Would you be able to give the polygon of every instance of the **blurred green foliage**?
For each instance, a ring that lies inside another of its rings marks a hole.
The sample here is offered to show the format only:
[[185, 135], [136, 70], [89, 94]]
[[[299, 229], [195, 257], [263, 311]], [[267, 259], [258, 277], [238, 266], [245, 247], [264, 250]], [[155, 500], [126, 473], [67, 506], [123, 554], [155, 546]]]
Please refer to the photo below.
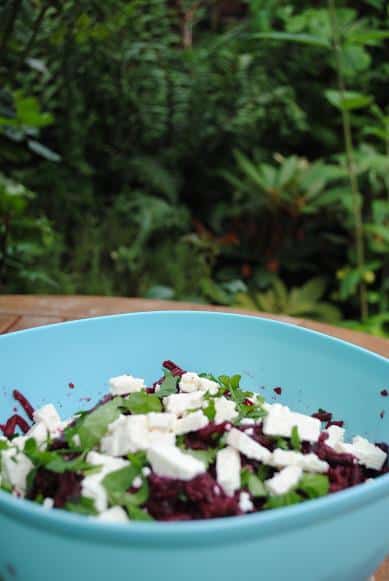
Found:
[[[0, 7], [0, 291], [117, 294], [234, 305], [331, 321], [349, 320], [348, 325], [384, 336], [389, 330], [389, 113], [387, 106], [389, 67], [387, 55], [389, 13], [384, 0], [340, 1], [336, 4], [337, 40], [329, 4], [278, 0], [62, 0], [6, 0]], [[352, 163], [351, 170], [343, 140], [345, 114], [350, 123]], [[360, 321], [360, 286], [364, 287], [369, 316]], [[359, 235], [365, 253], [361, 262], [356, 244], [358, 211], [363, 222]], [[357, 188], [350, 187], [350, 172], [354, 172]], [[339, 87], [339, 71], [345, 87]]]

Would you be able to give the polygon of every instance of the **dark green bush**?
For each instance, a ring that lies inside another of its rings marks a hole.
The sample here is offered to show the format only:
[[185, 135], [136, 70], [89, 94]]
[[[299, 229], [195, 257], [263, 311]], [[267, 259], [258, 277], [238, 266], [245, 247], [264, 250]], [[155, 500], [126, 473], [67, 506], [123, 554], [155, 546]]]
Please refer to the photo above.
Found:
[[[356, 326], [362, 317], [368, 330], [384, 335], [389, 301], [389, 118], [386, 106], [388, 69], [386, 48], [388, 13], [384, 0], [313, 4], [305, 1], [245, 0], [196, 1], [186, 0], [83, 0], [45, 1], [9, 0], [0, 6], [0, 279], [2, 292], [43, 292], [121, 294], [211, 302], [299, 314], [328, 320], [351, 319]], [[306, 303], [306, 289], [316, 289]]]

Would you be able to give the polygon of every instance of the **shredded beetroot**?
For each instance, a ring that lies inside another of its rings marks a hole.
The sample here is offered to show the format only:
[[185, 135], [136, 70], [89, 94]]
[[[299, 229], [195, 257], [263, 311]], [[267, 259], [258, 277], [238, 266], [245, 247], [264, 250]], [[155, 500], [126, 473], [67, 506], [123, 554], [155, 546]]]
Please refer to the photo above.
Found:
[[193, 449], [207, 449], [211, 446], [214, 446], [217, 442], [220, 436], [224, 434], [228, 429], [231, 425], [229, 422], [224, 422], [219, 424], [211, 423], [196, 432], [191, 433], [185, 436], [186, 447]]
[[183, 482], [179, 480], [161, 477], [153, 473], [150, 475], [148, 480], [150, 489], [150, 495], [156, 499], [160, 500], [175, 499], [179, 494], [183, 492]]
[[203, 518], [211, 518], [236, 515], [240, 513], [239, 507], [237, 501], [234, 497], [229, 497], [221, 490], [216, 481], [210, 474], [206, 473], [198, 476], [185, 484], [185, 491], [188, 498], [194, 503], [198, 503], [198, 508]]
[[30, 419], [33, 420], [34, 409], [33, 407], [24, 395], [19, 391], [15, 389], [13, 392], [13, 396], [16, 401], [18, 401]]
[[69, 381], [68, 386], [70, 389], [74, 389], [75, 385], [73, 382], [70, 382]]
[[162, 365], [163, 367], [171, 372], [173, 376], [178, 377], [182, 376], [185, 372], [185, 370], [184, 370], [172, 361], [170, 360], [165, 360]]
[[332, 419], [332, 413], [326, 411], [322, 409], [319, 409], [318, 411], [312, 414], [312, 417], [319, 419], [322, 422], [330, 422]]
[[361, 466], [357, 464], [354, 464], [349, 466], [339, 465], [329, 468], [328, 474], [330, 482], [330, 492], [336, 492], [356, 485], [365, 481], [366, 479], [363, 473]]
[[57, 473], [47, 470], [44, 468], [39, 468], [36, 474], [32, 488], [28, 493], [27, 497], [33, 499], [40, 494], [46, 497], [54, 498], [54, 506], [57, 508], [63, 508], [66, 503], [71, 500], [75, 500], [80, 497], [82, 475], [72, 472]]
[[254, 404], [252, 403], [254, 402], [249, 399], [247, 398], [243, 401], [244, 405], [249, 406], [253, 406]]
[[344, 421], [340, 420], [330, 420], [332, 421], [328, 421], [325, 427], [327, 429], [332, 426], [344, 427]]
[[261, 424], [253, 426], [254, 432], [252, 438], [260, 444], [271, 451], [273, 451], [275, 447], [275, 441], [271, 437], [267, 436], [263, 433], [263, 429], [262, 424]]
[[14, 414], [14, 415], [10, 417], [7, 421], [5, 425], [0, 425], [0, 429], [1, 428], [5, 437], [10, 438], [15, 434], [16, 427], [19, 427], [22, 431], [24, 433], [28, 432], [30, 428], [29, 424], [18, 414]]
[[282, 393], [282, 388], [280, 387], [276, 387], [272, 390], [278, 395], [281, 395]]

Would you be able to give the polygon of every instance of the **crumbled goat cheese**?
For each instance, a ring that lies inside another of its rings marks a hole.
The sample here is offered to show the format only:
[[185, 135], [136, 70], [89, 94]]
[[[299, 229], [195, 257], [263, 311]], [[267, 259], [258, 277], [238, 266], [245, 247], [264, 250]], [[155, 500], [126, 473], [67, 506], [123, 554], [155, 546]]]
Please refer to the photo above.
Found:
[[303, 473], [302, 468], [298, 466], [289, 466], [284, 468], [279, 472], [275, 474], [272, 478], [265, 481], [265, 485], [269, 491], [271, 495], [279, 495], [284, 494], [288, 492], [297, 485]]
[[126, 394], [138, 392], [145, 389], [145, 384], [143, 379], [134, 377], [130, 375], [123, 375], [119, 376], [113, 377], [109, 380], [110, 390], [111, 394], [115, 396], [126, 395]]
[[271, 454], [268, 449], [258, 443], [244, 433], [235, 428], [232, 428], [227, 435], [226, 442], [231, 446], [249, 458], [257, 460], [267, 464], [270, 460]]
[[226, 494], [232, 496], [236, 490], [240, 487], [240, 476], [241, 464], [239, 452], [237, 452], [233, 447], [227, 447], [218, 451], [216, 461], [216, 469], [217, 481], [224, 490]]
[[189, 454], [185, 454], [178, 448], [174, 446], [153, 446], [147, 452], [147, 458], [151, 465], [154, 472], [158, 475], [163, 477], [174, 478], [182, 480], [190, 480], [200, 474], [206, 472], [206, 465], [202, 462]]

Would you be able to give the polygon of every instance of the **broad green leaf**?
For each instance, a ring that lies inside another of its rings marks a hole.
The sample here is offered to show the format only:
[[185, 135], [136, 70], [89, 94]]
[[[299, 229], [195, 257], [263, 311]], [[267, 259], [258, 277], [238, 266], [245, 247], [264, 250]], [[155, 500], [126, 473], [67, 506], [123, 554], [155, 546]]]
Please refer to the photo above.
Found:
[[297, 492], [292, 491], [282, 495], [274, 496], [269, 497], [264, 505], [263, 509], [271, 509], [284, 507], [300, 503], [303, 499]]
[[291, 434], [291, 443], [293, 450], [298, 451], [302, 450], [301, 449], [301, 441], [298, 430], [297, 426], [293, 426]]
[[34, 140], [29, 139], [27, 142], [29, 149], [35, 153], [49, 161], [55, 162], [59, 162], [62, 157], [52, 150], [48, 148], [42, 144]]
[[168, 396], [177, 392], [177, 384], [179, 378], [175, 377], [169, 372], [165, 372], [165, 377], [162, 383], [161, 382], [160, 389], [155, 394], [158, 398], [162, 398]]
[[355, 44], [359, 44], [364, 45], [364, 44], [371, 45], [375, 45], [388, 38], [389, 38], [389, 30], [375, 30], [361, 30], [351, 31], [347, 33], [346, 38], [346, 42]]
[[154, 394], [149, 394], [143, 390], [138, 392], [130, 394], [128, 397], [124, 398], [122, 404], [124, 408], [130, 411], [134, 414], [146, 414], [152, 412], [162, 412], [162, 405], [160, 400], [158, 396]]
[[328, 494], [329, 490], [329, 479], [327, 475], [319, 474], [315, 474], [305, 473], [302, 477], [297, 487], [297, 489], [303, 492], [310, 498], [317, 498], [324, 495]]
[[339, 91], [334, 90], [330, 89], [325, 91], [325, 95], [327, 99], [332, 105], [341, 110], [352, 110], [366, 107], [372, 103], [373, 99], [371, 96], [356, 92], [352, 91], [345, 91], [343, 97]]
[[123, 404], [122, 398], [117, 397], [99, 407], [87, 415], [81, 418], [80, 422], [74, 431], [79, 435], [81, 442], [81, 446], [85, 449], [91, 449], [100, 441], [107, 431], [108, 425], [117, 419], [121, 413], [120, 410]]
[[81, 497], [77, 501], [67, 502], [64, 507], [67, 511], [76, 513], [88, 516], [96, 516], [98, 513], [95, 507], [94, 502], [91, 498]]
[[296, 34], [284, 32], [271, 32], [255, 33], [252, 37], [255, 39], [271, 40], [295, 43], [321, 47], [329, 49], [330, 45], [328, 41], [323, 38], [314, 35], [302, 33], [296, 33]]

